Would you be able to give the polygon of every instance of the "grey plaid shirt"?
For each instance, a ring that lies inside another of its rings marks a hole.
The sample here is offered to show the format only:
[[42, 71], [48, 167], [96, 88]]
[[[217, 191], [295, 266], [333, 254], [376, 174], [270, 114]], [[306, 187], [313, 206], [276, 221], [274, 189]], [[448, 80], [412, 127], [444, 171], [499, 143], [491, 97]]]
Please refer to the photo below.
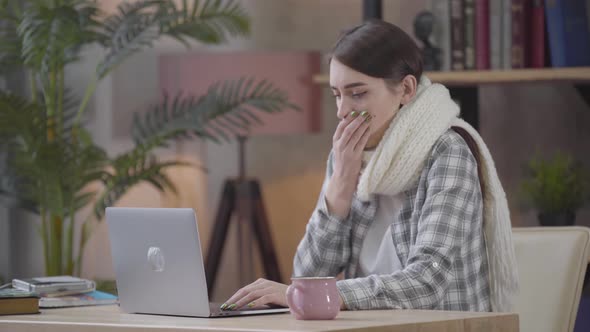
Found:
[[394, 308], [403, 309], [427, 309], [473, 311], [490, 311], [488, 268], [482, 221], [483, 206], [476, 161], [463, 138], [450, 129], [435, 144], [420, 176], [416, 187], [405, 192], [406, 198], [401, 209], [396, 213], [391, 221], [392, 240], [403, 268], [388, 275], [371, 275], [367, 277], [359, 277], [359, 257], [364, 238], [378, 208], [375, 196], [368, 202], [363, 202], [354, 197], [349, 216], [342, 219], [328, 213], [324, 196], [325, 185], [332, 173], [332, 155], [328, 160], [326, 178], [315, 210], [307, 226], [305, 235], [298, 247], [294, 260], [294, 276], [335, 276], [344, 271], [345, 279], [338, 281], [337, 286], [346, 305], [349, 310]]

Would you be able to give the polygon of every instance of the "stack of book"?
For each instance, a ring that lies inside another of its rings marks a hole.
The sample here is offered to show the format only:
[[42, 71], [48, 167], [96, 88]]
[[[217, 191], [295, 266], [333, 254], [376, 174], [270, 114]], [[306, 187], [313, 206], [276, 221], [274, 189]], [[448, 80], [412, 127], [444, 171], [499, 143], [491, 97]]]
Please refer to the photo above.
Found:
[[[4, 298], [2, 293], [0, 293], [0, 314], [10, 314], [38, 312], [38, 308], [57, 308], [79, 306], [117, 304], [117, 296], [96, 290], [96, 285], [94, 281], [70, 276], [57, 276], [55, 277], [45, 277], [25, 279], [13, 279], [11, 289], [3, 290], [6, 293]], [[34, 308], [27, 305], [17, 306], [23, 310], [17, 310], [13, 302], [9, 306], [15, 310], [5, 312], [1, 303], [5, 298], [9, 299], [9, 294], [20, 294], [19, 299], [28, 299], [29, 304], [35, 301], [37, 306]]]
[[589, 0], [431, 0], [430, 8], [436, 19], [434, 40], [437, 46], [441, 48], [442, 70], [475, 70], [554, 67], [590, 66], [590, 23], [588, 19], [590, 8]]
[[0, 289], [0, 315], [30, 314], [34, 314], [39, 312], [39, 297], [34, 293], [17, 289], [12, 289]]

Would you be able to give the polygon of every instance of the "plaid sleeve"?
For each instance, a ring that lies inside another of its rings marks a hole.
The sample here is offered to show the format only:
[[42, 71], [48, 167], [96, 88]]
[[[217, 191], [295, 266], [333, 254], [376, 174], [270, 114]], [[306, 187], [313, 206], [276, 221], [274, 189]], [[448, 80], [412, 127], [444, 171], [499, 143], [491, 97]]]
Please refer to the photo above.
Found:
[[[337, 282], [338, 288], [348, 309], [381, 309], [388, 308], [411, 309], [435, 309], [442, 301], [454, 277], [452, 267], [455, 257], [463, 243], [467, 240], [473, 221], [477, 220], [477, 214], [481, 211], [478, 207], [481, 203], [476, 161], [465, 143], [459, 145], [455, 140], [454, 144], [442, 144], [434, 147], [428, 171], [422, 177], [426, 176], [427, 186], [425, 200], [420, 215], [415, 243], [411, 247], [405, 268], [390, 275], [374, 275], [363, 278], [349, 279]], [[465, 264], [476, 264], [473, 262], [461, 262]]]
[[350, 236], [351, 224], [350, 215], [346, 218], [341, 218], [331, 214], [328, 211], [325, 199], [325, 191], [328, 181], [332, 174], [332, 154], [329, 155], [327, 166], [326, 175], [316, 208], [313, 213], [307, 225], [305, 234], [298, 246], [294, 259], [294, 276], [335, 276], [343, 270], [349, 259], [350, 253], [350, 245], [349, 240]]

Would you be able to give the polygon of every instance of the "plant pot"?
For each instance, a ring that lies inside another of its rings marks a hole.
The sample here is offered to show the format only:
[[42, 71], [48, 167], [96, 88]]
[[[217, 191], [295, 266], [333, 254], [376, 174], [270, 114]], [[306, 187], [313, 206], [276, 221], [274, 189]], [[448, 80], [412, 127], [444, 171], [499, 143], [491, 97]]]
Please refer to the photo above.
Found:
[[541, 226], [570, 226], [574, 225], [576, 216], [575, 212], [568, 211], [566, 212], [543, 212], [538, 214], [539, 222]]

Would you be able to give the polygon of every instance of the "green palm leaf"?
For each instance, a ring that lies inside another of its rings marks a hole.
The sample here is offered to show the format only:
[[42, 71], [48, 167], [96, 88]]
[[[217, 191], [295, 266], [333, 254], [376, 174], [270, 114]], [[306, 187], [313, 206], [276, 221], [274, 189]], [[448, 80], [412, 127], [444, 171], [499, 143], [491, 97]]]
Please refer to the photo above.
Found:
[[154, 41], [160, 37], [159, 26], [160, 25], [154, 13], [155, 10], [165, 2], [157, 0], [144, 0], [131, 3], [123, 3], [118, 6], [117, 13], [110, 16], [105, 19], [103, 28], [105, 37], [104, 44], [109, 51], [105, 58], [97, 67], [97, 74], [100, 79], [128, 57], [146, 47], [150, 47]]
[[[22, 97], [15, 94], [7, 93], [0, 91], [0, 137], [4, 143], [12, 142], [11, 146], [19, 145], [23, 144], [30, 149], [44, 142], [47, 138], [47, 116], [43, 98], [40, 95], [38, 104], [30, 102]], [[71, 141], [74, 135], [76, 107], [79, 102], [70, 90], [65, 89], [61, 114], [59, 116], [60, 118], [61, 130], [56, 132], [56, 140]], [[83, 131], [82, 128], [77, 131]]]
[[96, 17], [99, 13], [98, 8], [90, 2], [78, 1], [79, 7], [69, 5], [57, 6], [44, 6], [42, 2], [31, 6], [25, 11], [16, 31], [22, 42], [22, 59], [27, 66], [46, 73], [55, 68], [60, 68], [67, 64], [78, 60], [81, 47], [86, 44], [94, 42], [98, 39]]
[[2, 22], [0, 29], [0, 71], [4, 73], [16, 69], [24, 63], [20, 57], [21, 53], [22, 47], [21, 41], [16, 32], [16, 27], [11, 25], [9, 22]]
[[0, 201], [2, 205], [12, 207], [19, 207], [34, 213], [38, 213], [38, 203], [23, 195], [24, 179], [21, 179], [18, 175], [14, 173], [14, 169], [10, 167], [9, 162], [12, 158], [11, 154], [4, 150], [5, 151], [0, 151]]
[[279, 112], [290, 109], [299, 110], [299, 107], [289, 102], [287, 94], [274, 86], [266, 80], [256, 82], [253, 78], [242, 78], [237, 80], [223, 82], [212, 85], [204, 95], [197, 97], [180, 93], [171, 99], [166, 96], [141, 118], [136, 112], [131, 131], [136, 144], [149, 144], [153, 146], [162, 146], [171, 138], [181, 138], [193, 135], [217, 142], [231, 140], [237, 135], [247, 134], [250, 127], [262, 123], [257, 114], [258, 112], [271, 113]]
[[21, 55], [22, 44], [16, 30], [22, 15], [20, 5], [17, 0], [2, 0], [0, 3], [0, 71], [5, 72], [14, 69], [14, 67], [22, 64]]
[[22, 12], [23, 1], [19, 0], [0, 0], [0, 19], [10, 22], [16, 25], [19, 21], [22, 16], [23, 10]]
[[45, 123], [45, 109], [40, 105], [32, 103], [20, 96], [0, 91], [0, 137], [2, 137], [4, 142], [16, 143], [24, 145], [29, 148], [33, 148], [39, 141], [44, 138], [46, 130]]
[[[178, 95], [168, 97], [141, 116], [136, 114], [132, 129], [135, 147], [128, 152], [111, 159], [104, 149], [96, 145], [82, 123], [84, 111], [100, 80], [119, 64], [130, 56], [150, 46], [158, 37], [169, 36], [189, 46], [189, 41], [218, 44], [232, 37], [248, 34], [249, 20], [238, 0], [142, 0], [122, 3], [115, 14], [104, 16], [95, 0], [0, 0], [0, 67], [24, 67], [30, 76], [30, 101], [17, 95], [0, 92], [0, 202], [23, 206], [41, 215], [40, 231], [48, 274], [73, 274], [73, 238], [79, 238], [78, 269], [85, 244], [91, 231], [90, 218], [83, 220], [81, 230], [73, 225], [79, 210], [94, 203], [93, 214], [100, 219], [104, 216], [104, 209], [114, 204], [133, 186], [139, 183], [147, 183], [161, 191], [176, 189], [165, 173], [169, 167], [187, 164], [179, 162], [158, 161], [152, 152], [157, 148], [165, 146], [172, 140], [197, 136], [219, 142], [247, 132], [253, 125], [261, 123], [259, 112], [271, 113], [298, 108], [287, 101], [287, 95], [268, 82], [243, 79], [215, 84], [202, 96]], [[106, 50], [106, 57], [97, 65], [95, 74], [87, 87], [80, 101], [67, 89], [65, 75], [67, 66], [78, 60], [82, 47], [96, 42]], [[93, 190], [95, 184], [102, 184], [103, 188]]]
[[94, 205], [94, 213], [96, 218], [100, 220], [104, 216], [105, 208], [113, 205], [132, 187], [142, 182], [146, 182], [152, 185], [156, 188], [161, 191], [169, 190], [176, 193], [176, 188], [169, 178], [164, 172], [169, 167], [188, 164], [176, 161], [168, 162], [163, 162], [159, 161], [149, 153], [149, 149], [141, 145], [136, 147], [132, 150], [117, 157], [112, 160], [110, 165], [112, 170], [106, 172], [102, 180], [105, 186], [104, 190]]
[[116, 13], [106, 18], [103, 26], [105, 38], [102, 42], [109, 51], [106, 57], [97, 67], [97, 75], [101, 79], [120, 63], [133, 54], [151, 46], [156, 39], [163, 35], [171, 36], [188, 46], [187, 38], [210, 44], [217, 44], [226, 40], [228, 36], [238, 36], [247, 34], [249, 30], [249, 23], [247, 15], [237, 1], [231, 0], [202, 1], [195, 0], [189, 5], [188, 1], [184, 0], [181, 6], [177, 7], [174, 1], [152, 0], [145, 0], [132, 3], [123, 3], [119, 5]]
[[[65, 202], [76, 200], [76, 196], [90, 182], [99, 180], [104, 176], [102, 172], [108, 161], [106, 154], [102, 149], [94, 145], [90, 140], [81, 139], [89, 135], [82, 129], [75, 129], [80, 132], [78, 141], [73, 133], [74, 128], [71, 124], [75, 113], [74, 108], [64, 108], [64, 127], [57, 135], [53, 141], [47, 141], [47, 124], [45, 110], [41, 105], [31, 103], [19, 96], [0, 92], [0, 134], [1, 140], [0, 147], [5, 155], [10, 156], [10, 162], [6, 162], [0, 173], [3, 185], [0, 191], [5, 195], [9, 195], [20, 201], [26, 201], [30, 204], [43, 204], [53, 207], [63, 206]], [[74, 102], [66, 98], [66, 104]]]
[[159, 15], [164, 18], [161, 29], [162, 33], [170, 36], [189, 46], [186, 40], [187, 37], [204, 43], [215, 44], [226, 41], [229, 36], [233, 37], [247, 35], [250, 30], [249, 20], [243, 9], [237, 1], [231, 0], [227, 1], [211, 0], [200, 1], [196, 0], [189, 4], [187, 0], [184, 0], [179, 8], [174, 2], [166, 2], [165, 6], [161, 8]]

